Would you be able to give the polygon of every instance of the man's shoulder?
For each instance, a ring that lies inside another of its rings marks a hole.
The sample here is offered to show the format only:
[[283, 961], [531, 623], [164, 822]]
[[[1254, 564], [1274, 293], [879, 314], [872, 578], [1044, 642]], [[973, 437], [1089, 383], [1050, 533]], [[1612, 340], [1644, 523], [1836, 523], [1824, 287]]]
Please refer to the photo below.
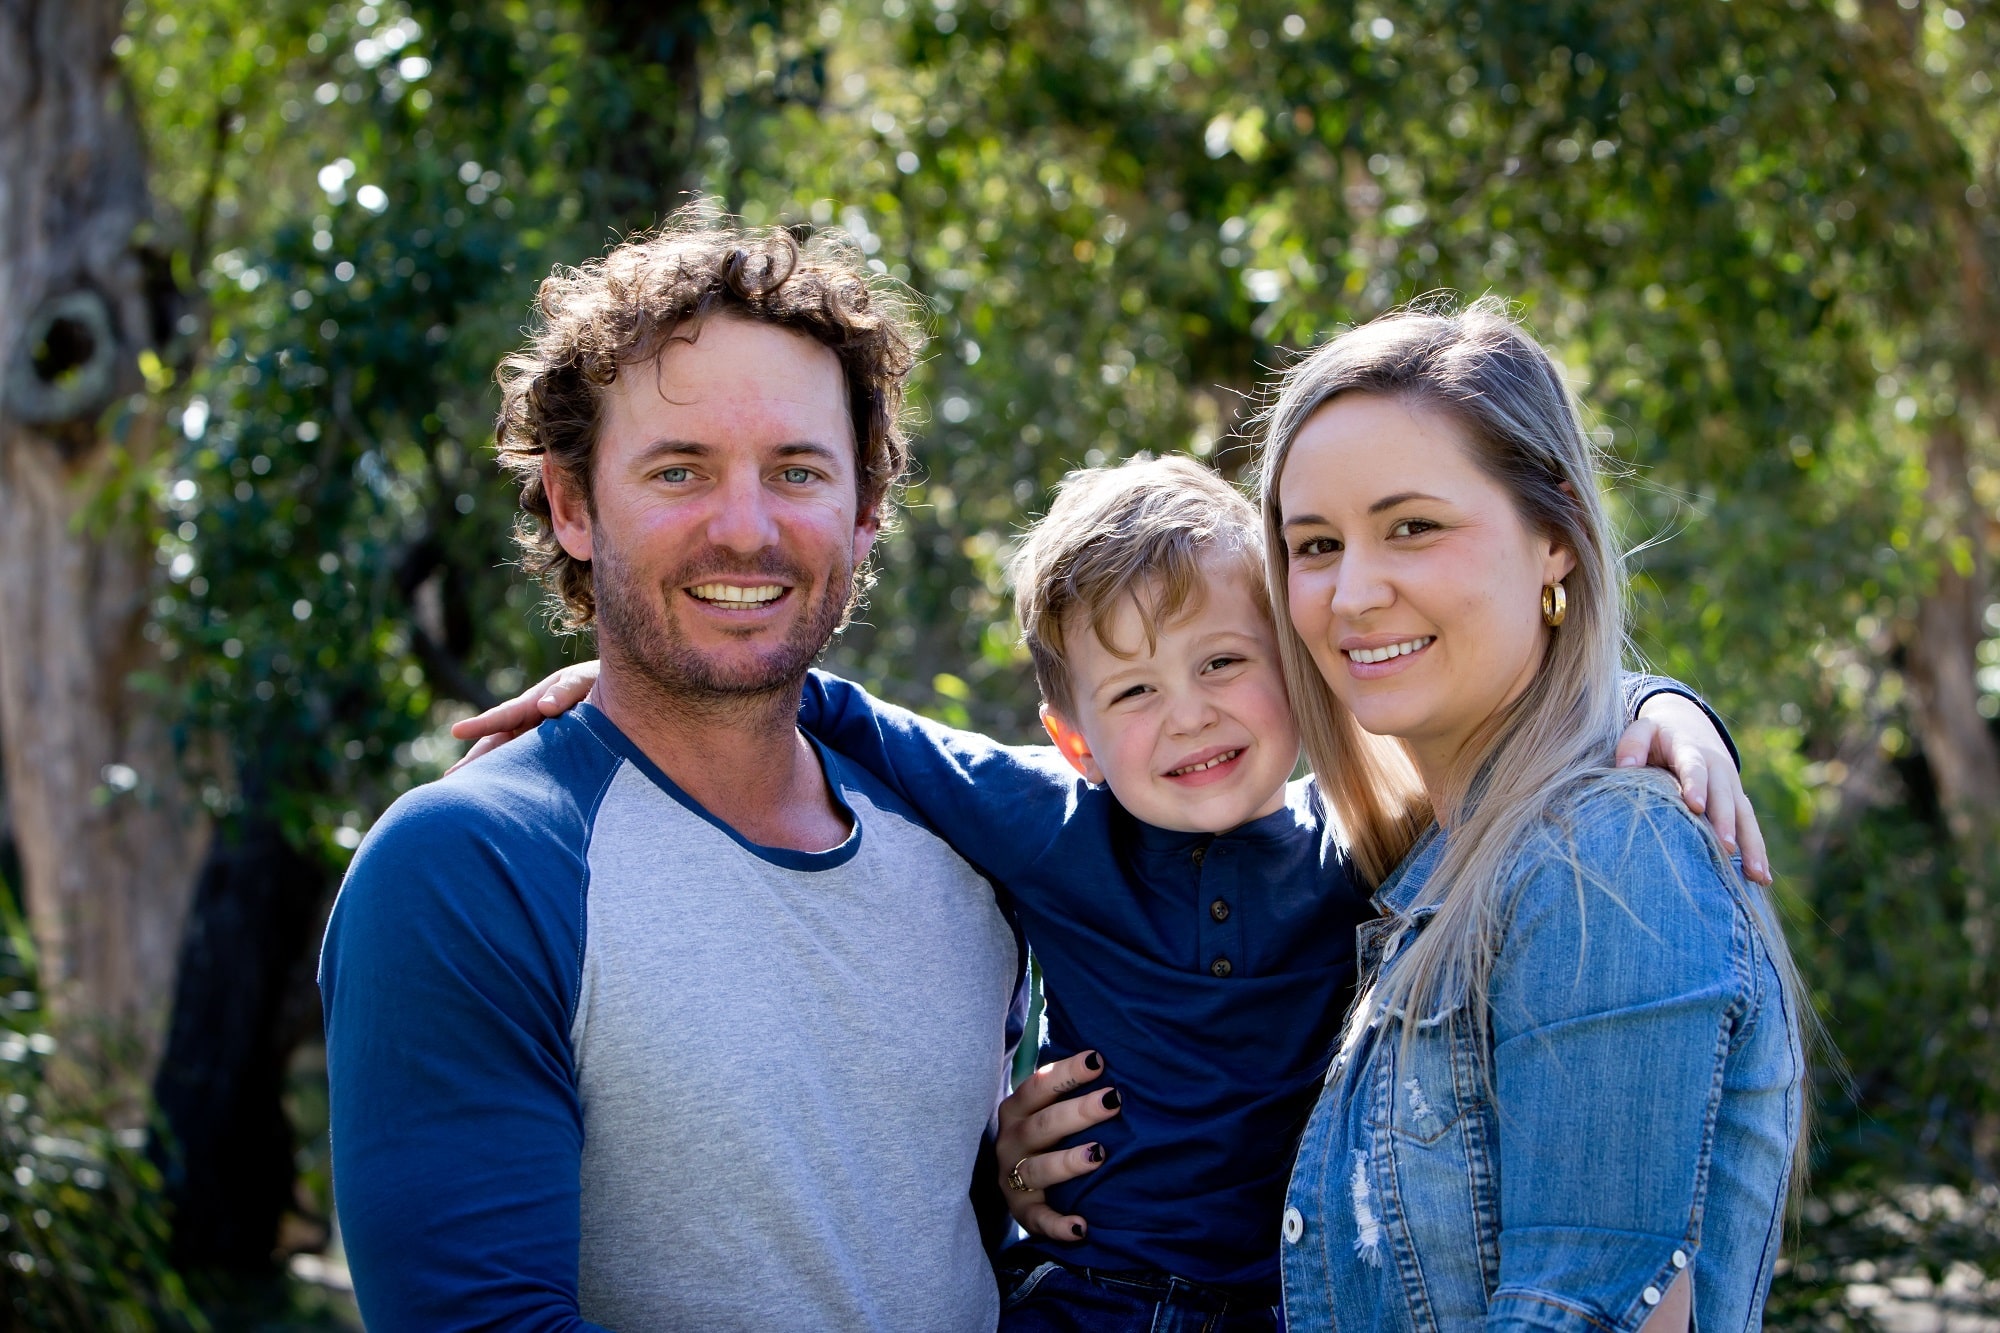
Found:
[[579, 931], [587, 850], [596, 809], [622, 761], [578, 717], [565, 716], [448, 776], [414, 789], [396, 800], [365, 837], [344, 879], [329, 933], [329, 945], [344, 932], [371, 932], [377, 926], [422, 930], [426, 921], [440, 930], [492, 936], [522, 929], [531, 935]]
[[596, 805], [622, 760], [596, 736], [584, 719], [568, 713], [458, 771], [404, 793], [385, 811], [362, 845], [365, 850], [376, 841], [434, 846], [464, 840], [520, 839], [542, 842], [585, 837]]

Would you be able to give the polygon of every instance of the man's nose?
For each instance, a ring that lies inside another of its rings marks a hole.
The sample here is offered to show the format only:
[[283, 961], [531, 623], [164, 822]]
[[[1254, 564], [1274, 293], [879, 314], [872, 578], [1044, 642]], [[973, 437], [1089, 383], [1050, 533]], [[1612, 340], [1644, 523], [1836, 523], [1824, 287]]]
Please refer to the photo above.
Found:
[[712, 509], [708, 517], [707, 534], [712, 545], [745, 554], [764, 550], [779, 543], [779, 528], [771, 498], [755, 476], [739, 475], [730, 477], [712, 493]]

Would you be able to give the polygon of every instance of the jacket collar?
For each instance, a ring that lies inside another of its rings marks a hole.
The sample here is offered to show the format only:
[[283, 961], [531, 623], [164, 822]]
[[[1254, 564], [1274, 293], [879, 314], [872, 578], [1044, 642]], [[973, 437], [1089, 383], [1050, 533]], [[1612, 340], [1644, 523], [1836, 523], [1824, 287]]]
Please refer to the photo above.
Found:
[[[1418, 838], [1404, 858], [1376, 892], [1372, 900], [1377, 910], [1389, 916], [1402, 917], [1408, 913], [1410, 905], [1422, 891], [1435, 869], [1445, 847], [1445, 838], [1439, 826], [1434, 820]], [[1436, 907], [1424, 910], [1423, 915], [1428, 916]]]

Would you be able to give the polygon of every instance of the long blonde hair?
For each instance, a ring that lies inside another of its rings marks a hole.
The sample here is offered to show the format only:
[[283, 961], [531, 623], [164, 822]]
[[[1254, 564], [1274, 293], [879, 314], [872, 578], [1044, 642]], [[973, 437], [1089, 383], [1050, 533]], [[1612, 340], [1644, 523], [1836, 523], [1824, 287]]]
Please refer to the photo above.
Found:
[[[1401, 742], [1366, 734], [1328, 687], [1289, 617], [1288, 558], [1278, 484], [1294, 441], [1310, 417], [1343, 393], [1377, 395], [1445, 414], [1461, 428], [1478, 465], [1507, 491], [1526, 527], [1573, 553], [1576, 567], [1564, 579], [1568, 609], [1559, 629], [1549, 633], [1540, 668], [1525, 691], [1487, 723], [1468, 750], [1469, 759], [1438, 791], [1452, 830], [1438, 865], [1411, 908], [1436, 908], [1436, 916], [1400, 951], [1396, 967], [1377, 977], [1369, 1012], [1421, 1016], [1464, 1012], [1485, 1031], [1488, 977], [1501, 935], [1499, 917], [1523, 843], [1581, 779], [1610, 776], [1614, 745], [1625, 721], [1619, 674], [1626, 642], [1623, 564], [1601, 499], [1596, 451], [1583, 426], [1579, 405], [1555, 363], [1493, 297], [1459, 310], [1437, 301], [1394, 312], [1342, 335], [1303, 357], [1285, 373], [1263, 418], [1261, 485], [1269, 576], [1287, 685], [1311, 764], [1363, 877], [1378, 884], [1401, 860], [1435, 813]], [[1810, 1015], [1774, 913], [1752, 912], [1803, 1025]], [[1661, 776], [1626, 772], [1618, 781], [1659, 781]]]

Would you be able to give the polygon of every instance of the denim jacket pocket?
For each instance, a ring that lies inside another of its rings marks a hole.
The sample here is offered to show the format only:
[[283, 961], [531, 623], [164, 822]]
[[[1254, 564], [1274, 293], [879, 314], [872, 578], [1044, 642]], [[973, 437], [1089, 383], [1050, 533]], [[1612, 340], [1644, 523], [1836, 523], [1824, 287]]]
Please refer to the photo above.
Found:
[[[1497, 1137], [1478, 1052], [1479, 1037], [1462, 1002], [1421, 1019], [1406, 1045], [1398, 1023], [1384, 1022], [1368, 1079], [1368, 1118], [1388, 1246], [1405, 1257], [1397, 1268], [1422, 1278], [1404, 1285], [1412, 1325], [1419, 1330], [1455, 1326], [1478, 1317], [1499, 1277], [1499, 1217]], [[1464, 1248], [1453, 1254], [1428, 1252], [1419, 1259], [1412, 1224], [1419, 1220], [1418, 1231], [1461, 1236]]]

